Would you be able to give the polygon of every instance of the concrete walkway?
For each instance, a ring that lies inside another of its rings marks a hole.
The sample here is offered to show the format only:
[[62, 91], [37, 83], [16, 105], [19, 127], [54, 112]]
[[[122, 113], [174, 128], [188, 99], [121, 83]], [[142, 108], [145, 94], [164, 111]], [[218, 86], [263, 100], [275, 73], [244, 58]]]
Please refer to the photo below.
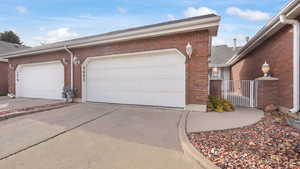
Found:
[[232, 112], [216, 113], [218, 112], [191, 112], [188, 117], [187, 120], [187, 132], [190, 133], [194, 133], [204, 131], [220, 130], [227, 129], [237, 128], [247, 126], [255, 123], [262, 119], [264, 116], [264, 112], [260, 110], [256, 109], [248, 108], [237, 108], [236, 111]]

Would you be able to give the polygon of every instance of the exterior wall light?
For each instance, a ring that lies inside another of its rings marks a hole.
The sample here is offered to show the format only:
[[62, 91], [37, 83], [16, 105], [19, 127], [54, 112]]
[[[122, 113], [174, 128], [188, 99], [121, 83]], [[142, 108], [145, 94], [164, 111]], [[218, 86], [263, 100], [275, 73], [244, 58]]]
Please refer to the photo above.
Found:
[[65, 66], [66, 64], [67, 66], [68, 62], [65, 57], [64, 59], [63, 57], [62, 62]]
[[78, 57], [74, 57], [73, 63], [76, 65], [79, 65], [81, 63]]
[[14, 65], [13, 64], [9, 64], [9, 69], [13, 70], [14, 69]]
[[265, 60], [265, 63], [263, 64], [261, 69], [264, 74], [264, 77], [268, 77], [268, 75], [270, 70], [270, 66]]
[[213, 67], [212, 71], [215, 73], [219, 72], [218, 71], [218, 68], [217, 67]]
[[190, 59], [192, 55], [193, 51], [192, 45], [189, 43], [191, 42], [189, 42], [186, 47], [186, 52], [189, 58]]
[[217, 67], [213, 67], [212, 70], [212, 78], [217, 79], [221, 78], [221, 73], [219, 68]]

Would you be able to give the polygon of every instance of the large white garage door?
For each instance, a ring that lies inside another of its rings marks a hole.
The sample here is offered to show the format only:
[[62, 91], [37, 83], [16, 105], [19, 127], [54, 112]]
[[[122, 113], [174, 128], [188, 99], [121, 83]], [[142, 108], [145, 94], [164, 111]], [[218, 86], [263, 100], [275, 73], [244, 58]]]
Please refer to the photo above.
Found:
[[19, 66], [16, 73], [16, 96], [19, 97], [37, 98], [54, 99], [62, 99], [62, 90], [64, 86], [64, 67], [59, 61], [54, 63], [35, 64], [21, 65]]
[[167, 52], [129, 55], [117, 57], [112, 57], [96, 59], [89, 62], [86, 67], [86, 100], [93, 102], [102, 102], [128, 104], [147, 105], [175, 107], [185, 107], [185, 57], [176, 51]]

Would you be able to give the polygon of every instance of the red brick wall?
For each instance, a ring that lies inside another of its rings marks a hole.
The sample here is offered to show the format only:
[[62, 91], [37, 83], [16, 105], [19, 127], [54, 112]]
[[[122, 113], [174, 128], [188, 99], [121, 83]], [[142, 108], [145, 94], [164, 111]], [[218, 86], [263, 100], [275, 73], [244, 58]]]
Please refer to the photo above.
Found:
[[278, 93], [279, 93], [278, 86], [278, 81], [276, 80], [258, 80], [257, 83], [258, 88], [257, 103], [257, 107], [261, 109], [263, 109], [268, 105], [272, 104], [277, 105], [279, 104], [279, 100]]
[[0, 94], [6, 94], [8, 91], [8, 63], [6, 62], [1, 62], [0, 60]]
[[259, 46], [237, 63], [231, 67], [231, 75], [233, 80], [253, 80], [256, 78], [263, 76], [261, 69], [262, 64], [266, 61], [270, 64], [271, 68], [271, 73], [273, 77], [279, 78], [278, 87], [279, 105], [288, 108], [292, 108], [292, 76], [293, 66], [292, 62], [293, 56], [293, 34], [291, 26], [285, 26], [285, 27], [268, 39], [261, 44]]
[[[185, 54], [186, 46], [189, 41], [193, 45], [193, 55], [192, 59], [187, 61], [186, 65], [187, 69], [187, 93], [186, 100], [188, 104], [207, 104], [208, 86], [208, 57], [210, 50], [210, 40], [208, 31], [198, 31], [194, 32], [172, 35], [143, 39], [129, 41], [88, 47], [72, 50], [77, 57], [81, 60], [81, 64], [87, 57], [102, 56], [116, 54], [147, 51], [154, 50], [175, 48]], [[9, 62], [15, 65], [27, 63], [44, 62], [56, 60], [64, 58], [69, 59], [69, 57], [66, 51], [62, 51], [60, 52], [55, 52], [17, 58], [9, 59]], [[74, 70], [74, 86], [77, 90], [76, 97], [81, 98], [81, 65], [75, 65]], [[9, 71], [10, 78], [9, 80], [10, 92], [15, 92], [14, 85], [14, 71]], [[70, 72], [65, 73], [66, 86], [69, 86], [70, 76], [69, 78]], [[69, 66], [65, 66], [65, 70], [69, 71]]]

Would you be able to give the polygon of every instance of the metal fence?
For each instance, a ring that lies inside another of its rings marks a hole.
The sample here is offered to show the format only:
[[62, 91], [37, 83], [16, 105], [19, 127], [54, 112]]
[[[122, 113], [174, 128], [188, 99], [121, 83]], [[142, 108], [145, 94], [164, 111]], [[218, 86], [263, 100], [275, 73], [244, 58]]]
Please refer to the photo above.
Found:
[[221, 83], [221, 97], [229, 101], [234, 105], [236, 106], [249, 107], [253, 108], [257, 106], [257, 83], [253, 80], [223, 80]]

